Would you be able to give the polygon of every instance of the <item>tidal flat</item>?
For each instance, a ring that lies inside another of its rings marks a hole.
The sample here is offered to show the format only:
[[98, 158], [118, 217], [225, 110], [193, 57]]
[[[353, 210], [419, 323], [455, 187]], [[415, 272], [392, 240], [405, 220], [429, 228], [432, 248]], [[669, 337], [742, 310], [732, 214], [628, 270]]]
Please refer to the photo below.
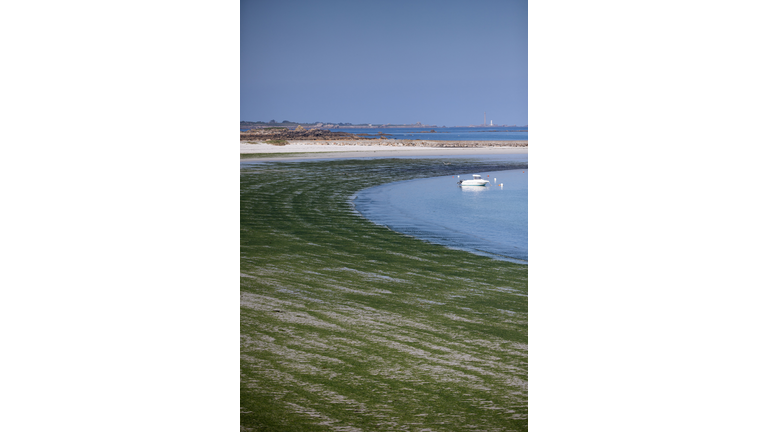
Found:
[[362, 217], [354, 208], [351, 198], [358, 190], [398, 180], [527, 168], [527, 163], [473, 159], [452, 159], [449, 166], [444, 159], [357, 159], [286, 162], [241, 163], [240, 237], [241, 241], [241, 431], [460, 431], [471, 430], [494, 431], [527, 430], [527, 266], [446, 248], [389, 230]]

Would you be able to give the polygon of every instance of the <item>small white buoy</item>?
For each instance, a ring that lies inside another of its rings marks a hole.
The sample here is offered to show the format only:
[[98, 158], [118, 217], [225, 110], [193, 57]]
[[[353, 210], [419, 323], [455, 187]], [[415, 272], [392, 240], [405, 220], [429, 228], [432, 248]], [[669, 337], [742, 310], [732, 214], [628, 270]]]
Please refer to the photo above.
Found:
[[495, 177], [494, 180], [495, 184], [497, 180]]

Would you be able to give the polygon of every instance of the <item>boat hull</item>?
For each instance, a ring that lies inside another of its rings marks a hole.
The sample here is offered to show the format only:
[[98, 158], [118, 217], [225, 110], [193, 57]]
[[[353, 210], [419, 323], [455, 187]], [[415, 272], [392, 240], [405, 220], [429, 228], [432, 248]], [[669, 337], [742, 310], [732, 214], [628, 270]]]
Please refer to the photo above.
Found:
[[466, 186], [478, 186], [483, 187], [487, 186], [490, 182], [486, 180], [465, 180], [467, 181], [463, 181], [459, 182], [459, 185], [463, 187]]

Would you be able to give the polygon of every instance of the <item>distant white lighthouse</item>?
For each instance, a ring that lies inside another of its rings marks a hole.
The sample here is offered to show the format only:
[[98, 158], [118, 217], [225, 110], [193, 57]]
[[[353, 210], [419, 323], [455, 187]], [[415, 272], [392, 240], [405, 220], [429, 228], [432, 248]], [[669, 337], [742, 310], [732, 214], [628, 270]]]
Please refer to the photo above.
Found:
[[490, 126], [493, 126], [493, 123], [491, 119], [490, 124]]

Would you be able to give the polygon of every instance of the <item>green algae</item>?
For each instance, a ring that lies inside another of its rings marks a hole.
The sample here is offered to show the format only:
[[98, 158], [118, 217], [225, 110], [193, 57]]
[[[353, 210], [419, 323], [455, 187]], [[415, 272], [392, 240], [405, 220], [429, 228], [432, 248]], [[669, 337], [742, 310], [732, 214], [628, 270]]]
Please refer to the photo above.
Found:
[[377, 159], [245, 164], [241, 166], [241, 421], [242, 430], [527, 430], [527, 266], [488, 258], [424, 242], [371, 223], [355, 211], [349, 198], [358, 190], [384, 183], [415, 178], [520, 168], [520, 163], [462, 159], [445, 166], [444, 159]]

